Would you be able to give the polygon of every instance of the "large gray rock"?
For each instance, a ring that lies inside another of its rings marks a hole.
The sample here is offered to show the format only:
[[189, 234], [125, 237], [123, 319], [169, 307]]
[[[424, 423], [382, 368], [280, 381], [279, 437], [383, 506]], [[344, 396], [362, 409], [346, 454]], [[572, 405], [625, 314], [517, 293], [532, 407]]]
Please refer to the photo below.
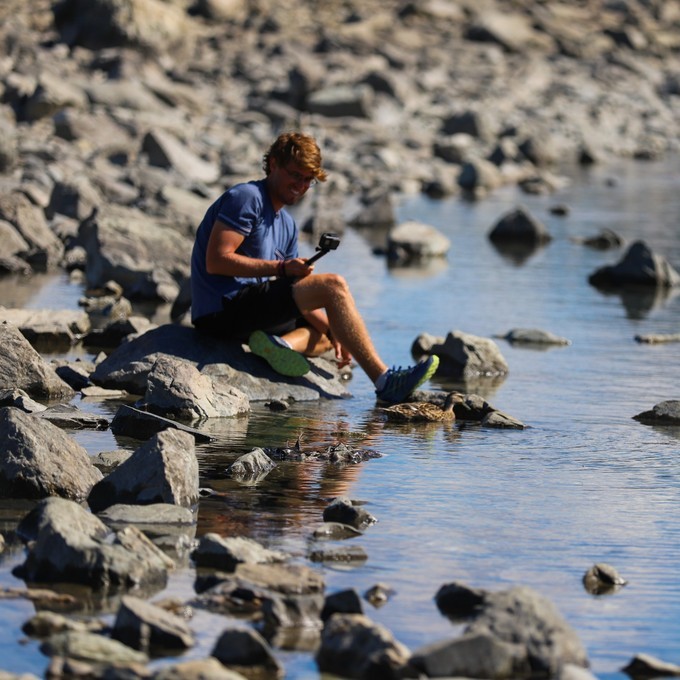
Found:
[[189, 18], [179, 5], [155, 0], [67, 0], [54, 5], [55, 21], [65, 42], [79, 44], [97, 50], [107, 47], [120, 46], [133, 46], [157, 52], [176, 51], [182, 48], [191, 37], [191, 26]]
[[88, 503], [95, 513], [115, 504], [133, 504], [146, 505], [158, 503], [176, 504], [185, 507], [190, 507], [198, 501], [198, 464], [195, 453], [194, 439], [190, 434], [171, 428], [155, 435], [95, 486], [89, 494]]
[[320, 671], [347, 678], [366, 680], [377, 677], [395, 679], [402, 677], [401, 672], [408, 664], [411, 655], [409, 650], [401, 643], [394, 639], [392, 633], [383, 626], [372, 621], [362, 614], [339, 614], [334, 615], [327, 621], [322, 633], [320, 646], [316, 654], [316, 660]]
[[450, 240], [433, 226], [410, 220], [402, 223], [390, 230], [387, 241], [388, 258], [393, 261], [406, 262], [413, 260], [420, 260], [431, 257], [444, 257], [450, 248]]
[[79, 238], [87, 253], [86, 277], [89, 287], [102, 287], [111, 279], [122, 285], [125, 296], [131, 299], [146, 299], [166, 301], [174, 300], [179, 290], [178, 280], [188, 275], [192, 241], [171, 228], [161, 226], [157, 221], [136, 209], [117, 206], [110, 206], [82, 222], [79, 229]]
[[184, 661], [164, 666], [156, 670], [152, 676], [152, 680], [204, 680], [208, 678], [211, 680], [246, 680], [245, 676], [232, 670], [228, 669], [214, 657], [210, 657], [206, 659], [197, 659]]
[[654, 405], [652, 409], [637, 414], [634, 419], [645, 424], [660, 425], [680, 425], [680, 400], [665, 400]]
[[81, 88], [48, 72], [44, 72], [40, 74], [35, 91], [28, 97], [23, 106], [23, 116], [30, 121], [35, 121], [52, 115], [68, 107], [83, 109], [88, 106], [88, 99]]
[[417, 358], [424, 355], [437, 355], [440, 360], [438, 374], [451, 377], [467, 379], [482, 376], [503, 376], [508, 373], [509, 367], [496, 344], [493, 340], [458, 331], [450, 331], [445, 338], [422, 333], [414, 342], [412, 349], [413, 355]]
[[94, 209], [100, 207], [104, 202], [102, 194], [93, 184], [88, 175], [78, 174], [55, 182], [51, 193], [49, 203], [45, 211], [47, 216], [51, 218], [58, 214], [82, 221], [91, 215]]
[[437, 604], [442, 612], [454, 618], [472, 618], [461, 637], [434, 643], [415, 651], [411, 661], [414, 667], [431, 676], [451, 676], [505, 678], [553, 678], [564, 665], [571, 664], [586, 669], [589, 664], [585, 649], [577, 635], [549, 600], [528, 587], [515, 587], [505, 591], [491, 592], [473, 589], [454, 583], [442, 587], [437, 595]]
[[171, 324], [166, 324], [149, 331], [114, 350], [105, 360], [98, 364], [90, 379], [96, 384], [113, 389], [124, 389], [132, 393], [142, 395], [146, 392], [148, 375], [159, 356], [163, 354], [183, 359], [192, 363], [204, 374], [238, 387], [251, 400], [287, 400], [306, 401], [319, 399], [321, 395], [329, 397], [347, 397], [346, 388], [335, 365], [323, 358], [311, 359], [312, 370], [304, 377], [295, 379], [285, 378], [275, 373], [262, 359], [243, 349], [241, 342], [223, 341], [198, 333], [192, 328]]
[[[142, 664], [148, 662], [148, 657], [145, 653], [134, 650], [118, 641], [96, 633], [76, 631], [65, 631], [51, 636], [41, 644], [40, 649], [43, 654], [52, 657], [59, 657], [77, 662], [96, 664], [103, 666], [109, 665]], [[95, 672], [95, 668], [91, 668], [89, 672]]]
[[80, 335], [88, 331], [91, 325], [88, 315], [84, 312], [76, 310], [55, 310], [21, 309], [0, 307], [0, 323], [7, 321], [18, 327], [23, 336], [35, 347], [54, 346], [70, 346], [75, 344]]
[[518, 678], [531, 676], [531, 669], [525, 648], [521, 645], [503, 641], [489, 634], [466, 634], [457, 639], [438, 642], [427, 645], [417, 650], [411, 660], [412, 665], [425, 673], [427, 677], [455, 677], [478, 678]]
[[74, 390], [56, 374], [55, 370], [47, 364], [14, 324], [3, 321], [0, 325], [0, 389], [23, 389], [29, 396], [39, 399], [52, 399], [69, 398], [74, 395]]
[[55, 425], [12, 407], [2, 407], [0, 411], [0, 439], [4, 443], [0, 453], [0, 491], [4, 497], [37, 499], [53, 496], [58, 496], [80, 501], [85, 499], [92, 488], [102, 477], [101, 472], [91, 464], [87, 451]]
[[250, 412], [250, 404], [247, 396], [236, 387], [222, 379], [201, 373], [192, 362], [160, 354], [148, 375], [147, 388], [144, 401], [148, 410], [161, 415], [182, 420], [191, 420], [218, 417], [230, 417]]
[[214, 646], [211, 655], [216, 658], [223, 664], [238, 671], [242, 670], [247, 674], [256, 673], [259, 668], [265, 677], [277, 678], [283, 676], [283, 668], [281, 664], [276, 658], [271, 648], [264, 638], [254, 630], [244, 628], [240, 629], [234, 628], [228, 628], [221, 633]]
[[32, 203], [25, 195], [17, 192], [6, 193], [2, 192], [0, 196], [0, 218], [13, 225], [20, 235], [30, 246], [30, 251], [23, 255], [24, 259], [35, 260], [49, 267], [58, 264], [64, 252], [64, 246], [58, 238], [50, 229], [44, 214], [40, 208]]
[[147, 155], [151, 165], [175, 170], [188, 179], [201, 182], [212, 183], [219, 179], [220, 169], [216, 164], [205, 161], [194, 153], [176, 137], [163, 130], [155, 130], [147, 133], [142, 143], [142, 149]]
[[137, 529], [130, 527], [117, 532], [110, 541], [109, 531], [104, 523], [77, 503], [53, 497], [42, 501], [21, 522], [18, 529], [19, 534], [30, 543], [26, 561], [17, 570], [18, 576], [28, 581], [47, 583], [75, 583], [108, 590], [163, 587], [167, 580], [168, 570], [174, 567], [173, 562]]
[[181, 652], [193, 646], [194, 642], [194, 635], [185, 621], [175, 614], [153, 604], [128, 594], [122, 598], [116, 617], [111, 634], [113, 638], [134, 649], [140, 650], [148, 654], [164, 654]]

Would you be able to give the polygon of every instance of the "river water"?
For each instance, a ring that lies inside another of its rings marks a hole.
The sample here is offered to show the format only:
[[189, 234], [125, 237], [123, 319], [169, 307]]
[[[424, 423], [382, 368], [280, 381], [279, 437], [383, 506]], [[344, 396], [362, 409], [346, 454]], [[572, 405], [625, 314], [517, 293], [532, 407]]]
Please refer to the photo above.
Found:
[[[588, 284], [588, 276], [599, 267], [617, 262], [625, 250], [592, 250], [575, 241], [609, 227], [630, 242], [641, 239], [680, 270], [680, 158], [651, 163], [626, 162], [569, 172], [569, 185], [548, 196], [532, 196], [507, 187], [478, 202], [405, 198], [398, 207], [399, 220], [416, 219], [433, 225], [452, 241], [448, 258], [421, 269], [393, 269], [371, 251], [380, 235], [348, 230], [339, 249], [317, 263], [317, 271], [337, 271], [347, 277], [381, 355], [389, 363], [410, 364], [410, 345], [421, 331], [442, 336], [453, 329], [489, 338], [516, 328], [539, 328], [570, 339], [571, 345], [543, 350], [496, 341], [511, 370], [504, 380], [458, 385], [434, 378], [429, 387], [473, 391], [529, 426], [523, 431], [508, 431], [441, 425], [397, 426], [385, 423], [375, 409], [372, 386], [359, 370], [349, 384], [353, 399], [296, 404], [281, 414], [257, 405], [249, 417], [205, 425], [218, 439], [197, 449], [203, 485], [220, 492], [200, 502], [196, 536], [209, 531], [250, 536], [324, 572], [328, 593], [354, 587], [360, 594], [379, 581], [395, 589], [394, 597], [378, 610], [365, 602], [365, 612], [412, 649], [461, 632], [436, 610], [433, 598], [440, 585], [453, 581], [492, 590], [527, 584], [551, 599], [580, 636], [598, 678], [624, 678], [620, 670], [636, 653], [647, 653], [680, 665], [680, 428], [644, 426], [631, 418], [662, 400], [680, 398], [680, 343], [646, 345], [635, 342], [636, 334], [680, 332], [680, 298], [676, 292], [635, 295], [601, 292]], [[224, 477], [225, 466], [253, 446], [276, 446], [294, 442], [300, 434], [303, 446], [318, 447], [344, 441], [374, 449], [383, 456], [349, 468], [284, 463], [256, 486], [242, 486]], [[341, 493], [363, 501], [379, 522], [351, 541], [365, 550], [368, 560], [341, 568], [309, 562], [310, 536], [330, 498]], [[0, 635], [1, 668], [42, 674], [47, 664], [35, 641], [24, 641], [19, 627], [35, 610], [26, 600], [0, 600], [3, 629]], [[487, 234], [502, 214], [522, 204], [544, 223], [554, 238], [548, 245], [521, 257], [497, 251]], [[61, 278], [37, 277], [30, 282], [2, 281], [2, 304], [32, 307], [75, 307], [82, 289]], [[613, 595], [593, 596], [584, 590], [581, 576], [594, 562], [610, 562], [629, 583]], [[184, 658], [207, 656], [219, 632], [233, 621], [197, 610], [191, 623], [199, 642]], [[318, 678], [311, 652], [277, 649], [289, 678]], [[116, 440], [110, 432], [77, 432], [72, 435], [92, 453], [135, 445]], [[189, 598], [193, 595], [193, 570], [185, 562], [161, 594]], [[7, 551], [0, 565], [0, 585], [23, 586], [9, 571], [24, 558], [18, 548]], [[116, 405], [79, 402], [82, 408], [112, 416]], [[570, 207], [566, 217], [551, 214], [557, 203]]]

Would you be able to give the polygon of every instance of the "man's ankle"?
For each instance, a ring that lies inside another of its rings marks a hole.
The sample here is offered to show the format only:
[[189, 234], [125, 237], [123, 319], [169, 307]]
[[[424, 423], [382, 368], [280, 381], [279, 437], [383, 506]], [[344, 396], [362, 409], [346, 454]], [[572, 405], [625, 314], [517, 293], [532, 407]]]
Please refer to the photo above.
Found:
[[387, 378], [388, 372], [388, 370], [386, 370], [374, 381], [374, 385], [376, 389], [377, 390], [381, 390], [384, 386]]

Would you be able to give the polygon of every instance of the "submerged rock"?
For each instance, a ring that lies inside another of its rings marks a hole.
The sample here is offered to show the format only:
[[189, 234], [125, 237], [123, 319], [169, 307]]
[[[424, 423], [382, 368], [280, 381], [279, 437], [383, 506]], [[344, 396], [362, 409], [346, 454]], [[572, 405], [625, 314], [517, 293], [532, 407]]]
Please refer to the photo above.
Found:
[[594, 595], [608, 594], [614, 592], [628, 582], [620, 576], [615, 567], [605, 563], [598, 563], [594, 565], [584, 574], [583, 579], [584, 588], [590, 593]]
[[626, 666], [621, 669], [622, 671], [635, 680], [647, 680], [652, 678], [669, 677], [676, 677], [680, 676], [680, 665], [666, 662], [647, 654], [636, 654]]
[[603, 267], [595, 271], [588, 279], [591, 285], [604, 288], [611, 287], [618, 287], [627, 285], [654, 286], [668, 288], [680, 285], [680, 275], [663, 256], [653, 252], [643, 241], [636, 241], [629, 248], [620, 261], [616, 264]]
[[362, 507], [350, 499], [345, 497], [336, 498], [324, 509], [323, 516], [324, 521], [344, 524], [349, 525], [359, 530], [363, 530], [378, 520]]
[[680, 400], [667, 400], [657, 403], [651, 410], [645, 411], [633, 416], [633, 419], [645, 424], [656, 425], [680, 425]]
[[560, 337], [548, 331], [544, 331], [540, 329], [515, 328], [510, 330], [506, 334], [499, 336], [513, 344], [536, 345], [570, 345], [571, 341], [566, 338]]

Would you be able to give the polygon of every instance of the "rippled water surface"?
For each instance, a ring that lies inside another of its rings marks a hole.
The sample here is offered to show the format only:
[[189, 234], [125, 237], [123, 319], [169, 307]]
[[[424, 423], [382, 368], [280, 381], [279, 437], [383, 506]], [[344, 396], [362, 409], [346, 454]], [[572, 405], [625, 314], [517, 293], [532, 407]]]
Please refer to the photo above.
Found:
[[[349, 230], [339, 250], [318, 262], [317, 271], [335, 270], [347, 276], [380, 353], [388, 363], [409, 364], [411, 343], [421, 331], [441, 336], [454, 329], [485, 337], [503, 335], [512, 328], [540, 328], [570, 339], [572, 345], [544, 350], [522, 348], [496, 340], [511, 369], [505, 380], [464, 386], [528, 425], [522, 432], [451, 426], [397, 426], [383, 422], [375, 410], [372, 387], [359, 370], [349, 384], [352, 400], [296, 404], [286, 413], [274, 413], [257, 406], [249, 417], [207, 425], [218, 440], [197, 450], [203, 483], [220, 493], [201, 502], [196, 535], [211, 531], [252, 536], [272, 547], [287, 549], [306, 564], [312, 531], [330, 497], [343, 493], [362, 500], [379, 521], [353, 542], [365, 549], [368, 560], [349, 569], [313, 565], [324, 573], [328, 592], [352, 587], [361, 593], [379, 581], [390, 585], [397, 594], [380, 610], [365, 604], [366, 613], [412, 649], [460, 632], [437, 612], [433, 597], [440, 586], [455, 579], [474, 587], [496, 589], [529, 584], [552, 600], [579, 634], [598, 677], [623, 677], [618, 670], [637, 653], [648, 653], [680, 665], [680, 429], [643, 426], [631, 417], [665, 399], [680, 398], [680, 344], [646, 345], [635, 342], [636, 334], [680, 332], [680, 298], [677, 293], [605, 294], [587, 284], [594, 269], [618, 261], [624, 250], [597, 251], [574, 242], [610, 227], [629, 242], [642, 239], [680, 270], [680, 159], [648, 164], [630, 163], [578, 173], [567, 187], [549, 196], [529, 196], [507, 188], [482, 201], [406, 199], [398, 208], [399, 220], [416, 219], [433, 225], [452, 240], [448, 259], [422, 269], [391, 269], [370, 249], [381, 237]], [[303, 446], [326, 446], [342, 440], [374, 449], [384, 456], [349, 468], [284, 463], [255, 487], [243, 487], [224, 477], [224, 469], [237, 455], [254, 447], [293, 443], [300, 434]], [[549, 245], [520, 258], [497, 251], [487, 234], [500, 215], [522, 203], [546, 225], [553, 238]], [[47, 663], [34, 642], [19, 646], [21, 624], [34, 611], [29, 602], [1, 601], [0, 665], [11, 671], [42, 673]], [[76, 306], [81, 290], [65, 281], [49, 279], [31, 287], [2, 282], [2, 304], [38, 307]], [[614, 595], [595, 597], [583, 590], [582, 575], [595, 561], [612, 563], [630, 583]], [[186, 658], [208, 655], [226, 619], [198, 612], [192, 623], [200, 641]], [[316, 667], [309, 652], [278, 650], [290, 678], [316, 678]], [[116, 441], [110, 432], [78, 432], [73, 435], [93, 453], [132, 444]], [[193, 571], [184, 566], [172, 578], [165, 594], [192, 597]], [[2, 566], [1, 585], [22, 586], [8, 571], [23, 557], [17, 548], [6, 554]], [[80, 406], [113, 416], [116, 406], [94, 403]], [[567, 217], [554, 216], [549, 209], [559, 203], [570, 207]], [[431, 388], [461, 387], [434, 379]]]

